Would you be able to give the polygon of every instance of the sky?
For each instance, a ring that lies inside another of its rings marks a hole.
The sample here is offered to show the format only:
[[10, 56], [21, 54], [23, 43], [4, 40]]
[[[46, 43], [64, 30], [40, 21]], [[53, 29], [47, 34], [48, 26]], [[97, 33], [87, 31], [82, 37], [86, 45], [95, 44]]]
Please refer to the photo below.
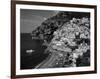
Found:
[[21, 33], [30, 33], [38, 26], [45, 20], [48, 18], [57, 14], [57, 11], [52, 11], [44, 10], [40, 10], [26, 9], [21, 9], [20, 12], [20, 29]]

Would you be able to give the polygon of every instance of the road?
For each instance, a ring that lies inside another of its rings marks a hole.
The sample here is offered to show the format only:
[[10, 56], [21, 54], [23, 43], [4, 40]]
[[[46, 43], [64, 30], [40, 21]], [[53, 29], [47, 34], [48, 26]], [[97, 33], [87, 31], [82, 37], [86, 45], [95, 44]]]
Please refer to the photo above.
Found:
[[53, 67], [53, 66], [55, 63], [55, 61], [58, 57], [56, 53], [50, 53], [48, 57], [45, 59], [47, 60], [45, 60], [35, 67], [36, 68], [49, 68]]

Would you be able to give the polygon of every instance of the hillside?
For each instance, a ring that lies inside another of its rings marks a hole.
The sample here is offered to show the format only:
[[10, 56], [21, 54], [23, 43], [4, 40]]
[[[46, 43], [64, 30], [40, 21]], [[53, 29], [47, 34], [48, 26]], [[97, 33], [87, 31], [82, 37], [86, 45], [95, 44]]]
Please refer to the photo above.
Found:
[[38, 67], [37, 65], [38, 68], [59, 67], [65, 67], [88, 66], [90, 65], [90, 15], [89, 13], [69, 12], [60, 12], [56, 15], [51, 17], [46, 20], [32, 32], [32, 37], [36, 37], [36, 38], [44, 40], [44, 44], [42, 44], [47, 46], [47, 50], [46, 48], [45, 53], [49, 53], [50, 54], [49, 59], [45, 60], [45, 62], [43, 61], [41, 66], [41, 62]]

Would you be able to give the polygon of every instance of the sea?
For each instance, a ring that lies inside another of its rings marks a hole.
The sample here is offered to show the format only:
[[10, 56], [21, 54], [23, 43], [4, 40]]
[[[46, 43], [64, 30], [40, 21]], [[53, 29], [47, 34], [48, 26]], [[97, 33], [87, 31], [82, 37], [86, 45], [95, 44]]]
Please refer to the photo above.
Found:
[[[32, 37], [30, 33], [21, 33], [20, 38], [20, 43], [21, 41], [20, 46], [20, 69], [33, 69], [40, 63], [48, 57], [48, 55], [49, 54], [45, 53], [44, 52], [47, 47], [42, 45], [43, 44], [43, 40], [37, 39], [32, 39]], [[30, 53], [26, 53], [27, 50], [34, 50], [34, 52]]]

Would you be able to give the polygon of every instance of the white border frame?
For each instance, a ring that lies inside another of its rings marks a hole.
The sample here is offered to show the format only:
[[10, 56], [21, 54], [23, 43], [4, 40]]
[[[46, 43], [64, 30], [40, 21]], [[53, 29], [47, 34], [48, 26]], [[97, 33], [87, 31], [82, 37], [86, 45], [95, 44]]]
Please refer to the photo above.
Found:
[[[16, 43], [16, 75], [20, 75], [33, 74], [38, 74], [53, 73], [68, 72], [72, 72], [87, 71], [94, 71], [94, 63], [95, 65], [94, 60], [94, 40], [95, 42], [94, 37], [94, 9], [86, 8], [80, 8], [66, 7], [59, 7], [55, 6], [57, 7], [52, 6], [48, 6], [34, 5], [30, 5], [16, 4], [16, 40], [17, 38]], [[85, 12], [90, 12], [90, 22], [91, 30], [90, 28], [91, 34], [91, 53], [90, 57], [91, 55], [90, 59], [91, 57], [90, 61], [91, 59], [90, 63], [90, 67], [72, 67], [68, 68], [70, 67], [66, 68], [52, 68], [48, 69], [50, 68], [46, 69], [32, 69], [20, 70], [20, 9], [29, 9], [44, 10], [53, 10], [66, 11], [70, 11]]]

